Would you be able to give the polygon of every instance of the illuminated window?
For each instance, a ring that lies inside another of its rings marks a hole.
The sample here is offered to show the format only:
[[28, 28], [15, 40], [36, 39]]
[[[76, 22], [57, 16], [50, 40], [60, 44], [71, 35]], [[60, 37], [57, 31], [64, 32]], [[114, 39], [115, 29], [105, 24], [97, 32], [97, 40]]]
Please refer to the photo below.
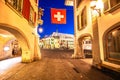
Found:
[[106, 56], [107, 60], [111, 60], [118, 61], [120, 60], [120, 27], [117, 28], [112, 30], [108, 32], [106, 36], [105, 35], [106, 40], [105, 38], [106, 42], [106, 47], [105, 45], [106, 51]]
[[34, 11], [32, 7], [30, 7], [30, 19], [29, 17], [30, 24], [31, 22], [34, 26], [35, 20], [35, 16], [36, 16]]
[[104, 3], [104, 11], [108, 10], [109, 8], [108, 0], [105, 0]]
[[20, 12], [22, 11], [23, 0], [5, 0], [5, 2], [15, 9]]
[[112, 9], [113, 7], [114, 10], [118, 8], [120, 8], [119, 5], [120, 7], [120, 0], [103, 0], [104, 2], [104, 11], [107, 11]]
[[120, 3], [120, 0], [110, 0], [110, 6], [113, 7], [119, 3]]

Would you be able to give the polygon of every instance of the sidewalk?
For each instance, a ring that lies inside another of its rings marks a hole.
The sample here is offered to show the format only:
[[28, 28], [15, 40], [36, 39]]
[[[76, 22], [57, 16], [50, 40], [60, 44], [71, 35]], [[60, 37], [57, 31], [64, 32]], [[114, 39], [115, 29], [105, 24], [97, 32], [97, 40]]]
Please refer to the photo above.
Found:
[[92, 65], [92, 58], [87, 58], [83, 59], [80, 59], [83, 61], [91, 65]]
[[7, 69], [12, 67], [16, 64], [21, 62], [21, 57], [15, 57], [17, 58], [12, 58], [0, 61], [0, 73], [2, 73], [7, 70]]

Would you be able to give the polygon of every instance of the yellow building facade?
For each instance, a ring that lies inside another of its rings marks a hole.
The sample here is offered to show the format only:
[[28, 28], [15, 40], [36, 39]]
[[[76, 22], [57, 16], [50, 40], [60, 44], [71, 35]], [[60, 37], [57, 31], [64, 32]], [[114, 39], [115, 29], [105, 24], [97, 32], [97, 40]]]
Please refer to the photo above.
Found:
[[74, 23], [75, 29], [75, 45], [74, 54], [71, 56], [74, 58], [85, 58], [85, 53], [83, 47], [84, 43], [83, 42], [89, 39], [92, 45], [91, 44], [92, 50], [91, 48], [92, 53], [91, 53], [93, 61], [92, 62], [93, 66], [98, 67], [96, 68], [106, 67], [113, 70], [120, 72], [120, 39], [119, 34], [120, 34], [119, 30], [120, 26], [120, 1], [118, 0], [74, 0], [74, 17], [75, 25]]
[[[13, 35], [18, 41], [22, 49], [22, 62], [31, 62], [35, 60], [38, 60], [42, 57], [41, 56], [38, 44], [38, 38], [36, 34], [35, 36], [35, 31], [34, 31], [35, 29], [38, 25], [37, 20], [38, 22], [38, 0], [10, 0], [12, 1], [8, 0], [1, 0], [0, 3], [0, 9], [1, 7], [0, 14], [0, 29], [7, 31]], [[28, 5], [24, 5], [28, 3], [26, 2], [29, 2], [29, 6], [31, 6], [27, 8], [30, 10], [29, 15], [26, 15], [26, 12], [29, 12], [25, 10]]]

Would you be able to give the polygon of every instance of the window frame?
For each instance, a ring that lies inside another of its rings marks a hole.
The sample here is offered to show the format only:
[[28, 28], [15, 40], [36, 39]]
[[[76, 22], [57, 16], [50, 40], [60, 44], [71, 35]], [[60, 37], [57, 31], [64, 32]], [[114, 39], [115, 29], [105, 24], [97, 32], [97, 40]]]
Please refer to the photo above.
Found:
[[82, 9], [81, 16], [81, 28], [85, 28], [87, 25], [87, 13], [86, 6]]
[[33, 25], [34, 26], [36, 21], [35, 17], [36, 19], [36, 13], [33, 8], [34, 7], [30, 6], [30, 12], [29, 19], [29, 23]]
[[86, 6], [84, 6], [84, 7], [81, 12], [81, 13], [78, 14], [80, 15], [77, 15], [77, 29], [80, 30], [84, 29], [87, 25], [87, 13]]
[[[104, 12], [112, 12], [118, 9], [119, 7], [120, 9], [120, 1], [116, 0], [104, 0], [103, 3], [104, 1]], [[116, 3], [114, 5], [110, 3], [113, 3], [113, 1], [115, 2], [116, 1]], [[106, 7], [108, 7], [106, 10], [105, 8], [105, 4], [107, 4]]]
[[[9, 0], [5, 0], [6, 5], [10, 7], [11, 9], [20, 14], [22, 14], [23, 2], [23, 0]], [[15, 1], [15, 3], [13, 2]], [[10, 1], [12, 2], [9, 2]]]
[[119, 28], [120, 30], [120, 23], [118, 23], [116, 24], [112, 27], [109, 28], [105, 33], [103, 38], [103, 42], [104, 54], [104, 60], [110, 62], [117, 64], [120, 64], [120, 59], [115, 59], [117, 58], [110, 57], [110, 52], [108, 50], [109, 45], [108, 47], [109, 43], [108, 45], [109, 41], [108, 43], [108, 35]]

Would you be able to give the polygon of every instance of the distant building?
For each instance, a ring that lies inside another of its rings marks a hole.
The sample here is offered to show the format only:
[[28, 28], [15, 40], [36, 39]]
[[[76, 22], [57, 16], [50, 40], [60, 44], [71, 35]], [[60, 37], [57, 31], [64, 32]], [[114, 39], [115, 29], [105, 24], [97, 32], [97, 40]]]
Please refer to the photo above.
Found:
[[73, 6], [73, 0], [65, 0], [65, 5], [68, 6]]
[[54, 32], [48, 37], [46, 37], [40, 40], [40, 44], [39, 42], [41, 48], [54, 49], [56, 48], [59, 49], [57, 48], [62, 49], [73, 49], [74, 47], [74, 36], [72, 34], [68, 34], [62, 33]]

